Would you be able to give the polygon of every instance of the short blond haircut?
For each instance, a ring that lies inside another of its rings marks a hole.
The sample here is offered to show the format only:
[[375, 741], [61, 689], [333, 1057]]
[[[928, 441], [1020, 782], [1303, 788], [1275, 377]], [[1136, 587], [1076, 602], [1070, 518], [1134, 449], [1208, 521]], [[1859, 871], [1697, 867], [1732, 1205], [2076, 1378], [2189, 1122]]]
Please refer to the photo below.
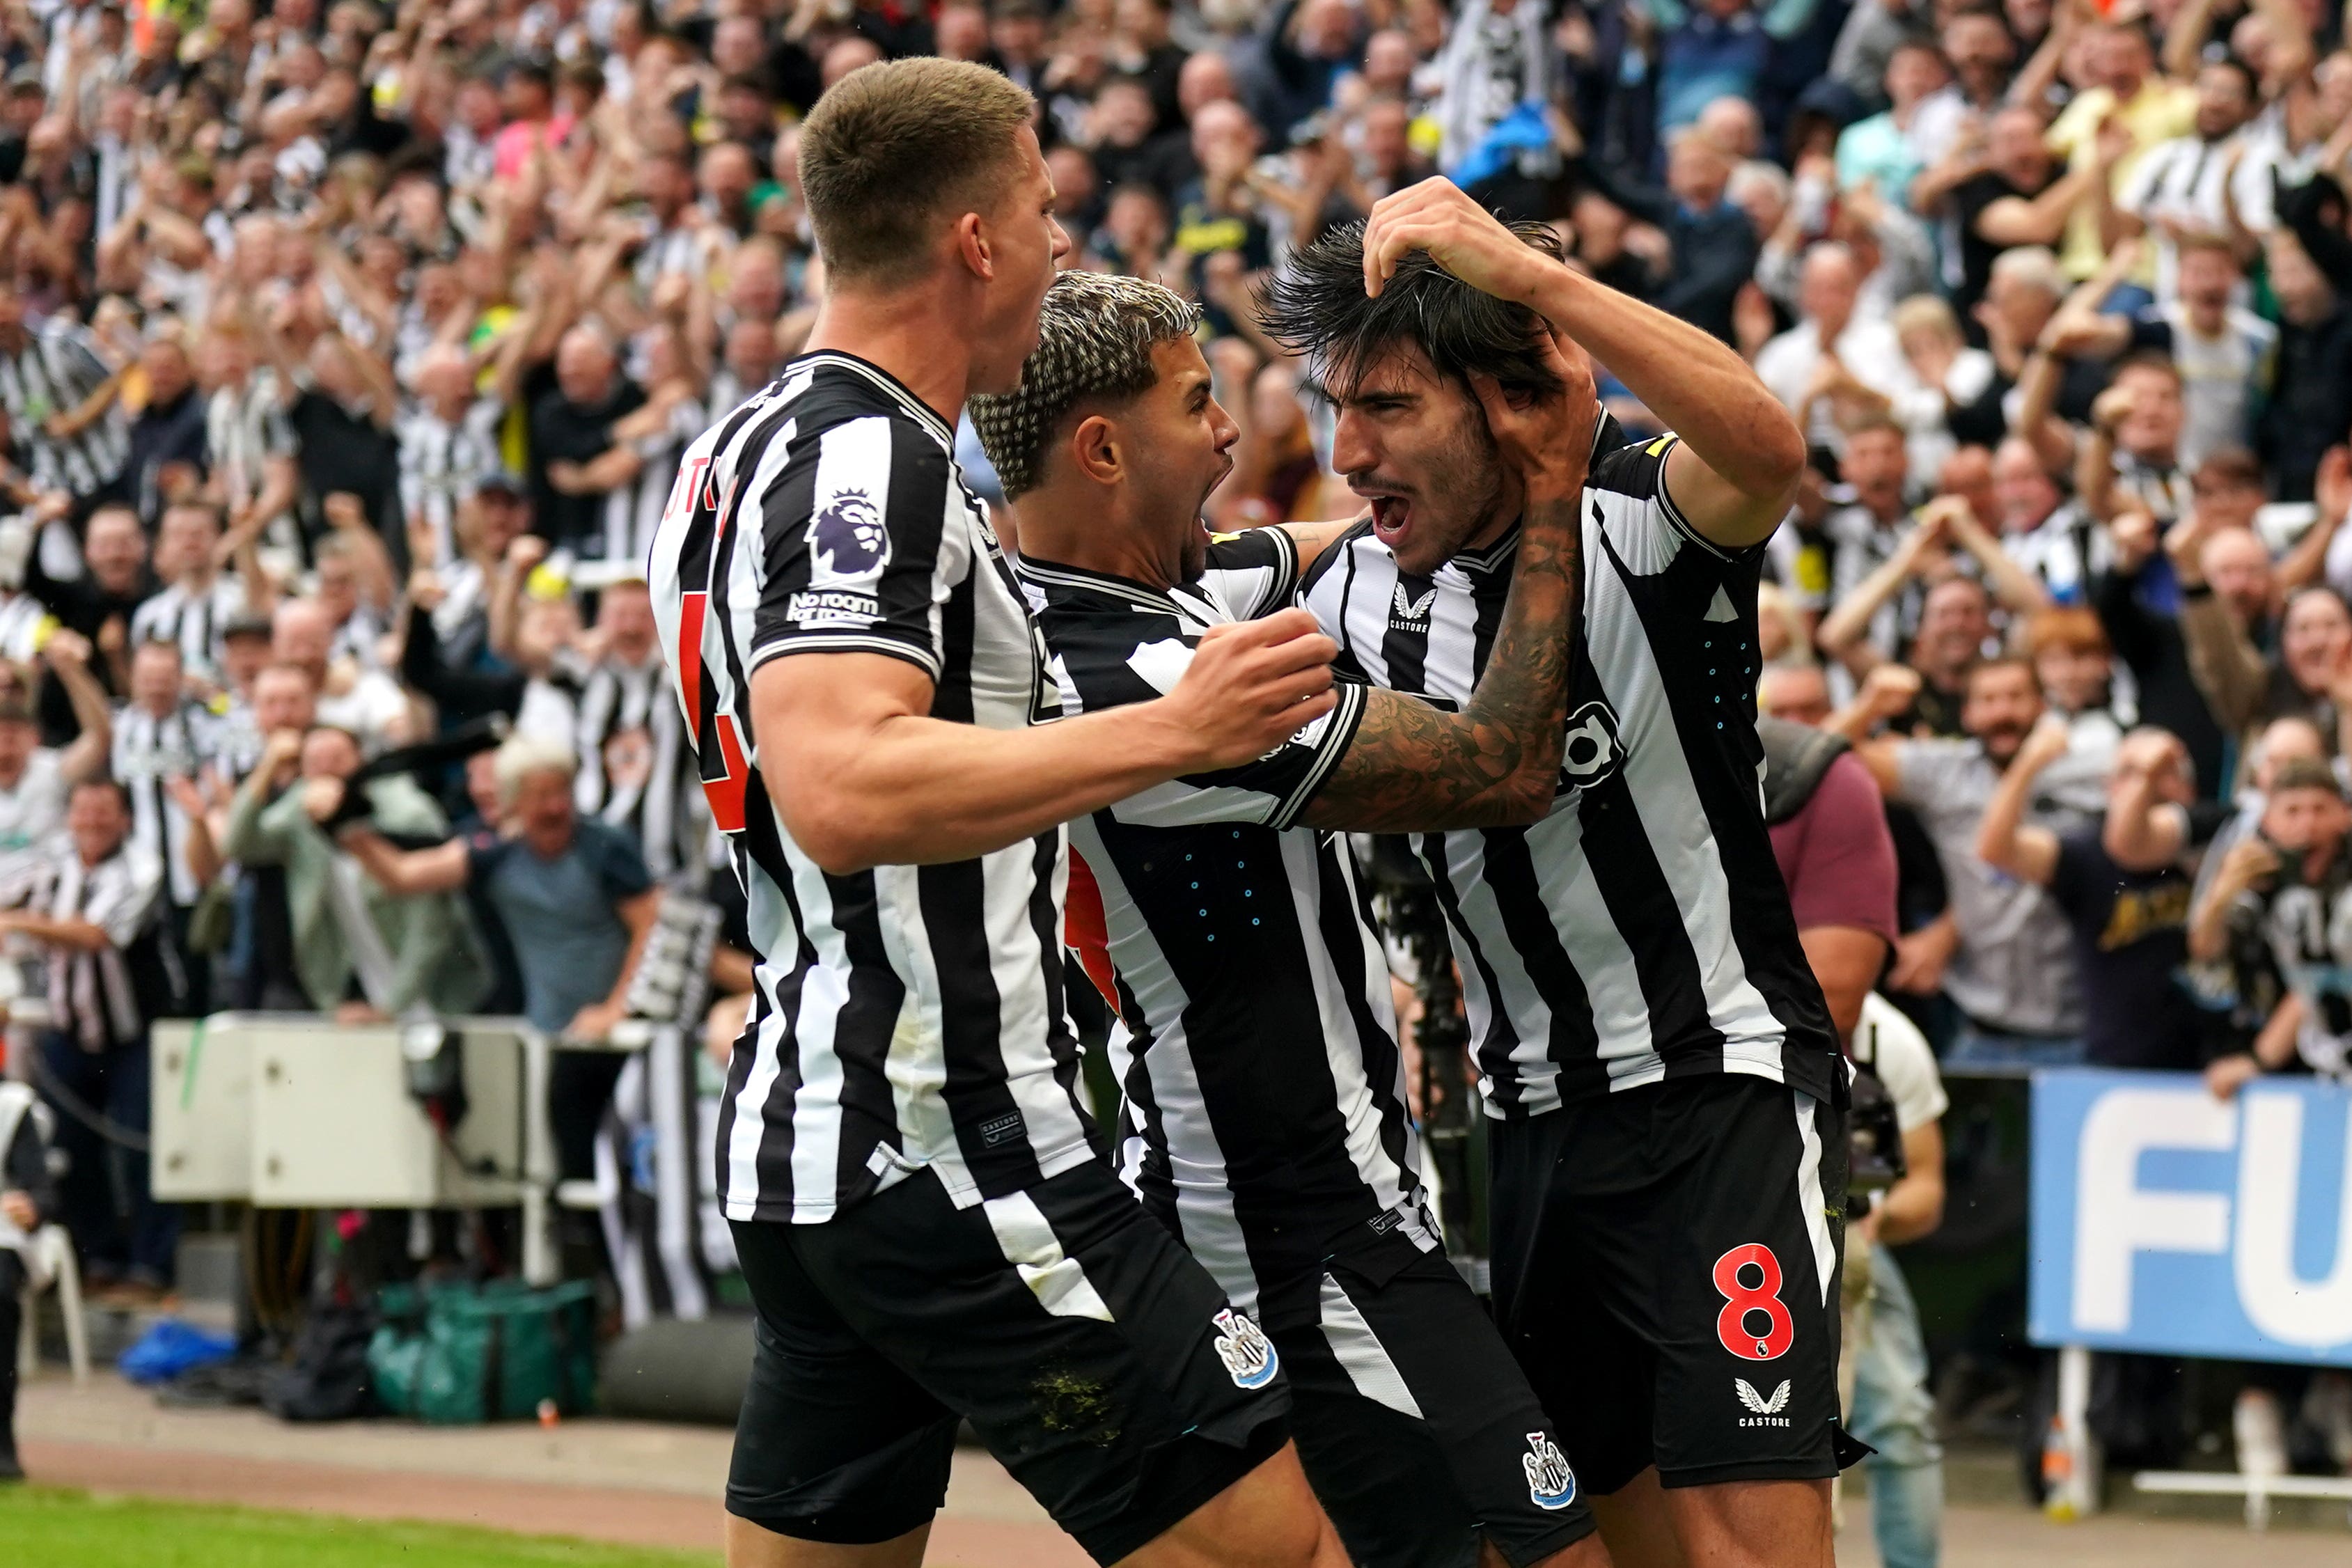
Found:
[[970, 63], [924, 57], [869, 64], [851, 72], [826, 90], [801, 128], [797, 153], [803, 195], [829, 280], [888, 285], [919, 277], [929, 268], [940, 220], [988, 206], [1001, 195], [1014, 173], [1015, 139], [1033, 113], [1031, 95], [994, 70]]
[[524, 780], [541, 773], [558, 773], [568, 781], [577, 775], [578, 759], [572, 749], [537, 736], [516, 735], [501, 744], [496, 754], [494, 772], [498, 800], [502, 810], [512, 809]]

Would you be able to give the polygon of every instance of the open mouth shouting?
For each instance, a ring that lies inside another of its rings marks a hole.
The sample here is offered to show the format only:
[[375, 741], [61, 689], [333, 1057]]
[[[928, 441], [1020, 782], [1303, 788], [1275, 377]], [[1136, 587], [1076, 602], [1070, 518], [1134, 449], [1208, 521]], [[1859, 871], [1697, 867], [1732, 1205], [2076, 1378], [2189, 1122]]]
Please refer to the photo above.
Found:
[[1360, 483], [1351, 483], [1351, 489], [1370, 503], [1375, 536], [1394, 552], [1410, 534], [1415, 518], [1416, 507], [1411, 497], [1398, 491]]

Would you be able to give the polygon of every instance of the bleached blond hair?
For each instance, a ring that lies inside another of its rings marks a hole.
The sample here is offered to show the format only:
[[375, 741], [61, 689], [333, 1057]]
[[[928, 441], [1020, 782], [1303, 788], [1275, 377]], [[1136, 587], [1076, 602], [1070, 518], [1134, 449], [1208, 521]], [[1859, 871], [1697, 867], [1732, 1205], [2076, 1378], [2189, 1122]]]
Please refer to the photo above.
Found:
[[1046, 453], [1063, 417], [1082, 403], [1124, 401], [1150, 388], [1158, 379], [1152, 353], [1159, 343], [1192, 336], [1201, 321], [1200, 309], [1160, 284], [1145, 280], [1076, 270], [1061, 273], [1044, 296], [1038, 345], [1024, 363], [1020, 388], [1014, 393], [971, 397], [968, 410], [1008, 501], [1016, 500], [1041, 483]]

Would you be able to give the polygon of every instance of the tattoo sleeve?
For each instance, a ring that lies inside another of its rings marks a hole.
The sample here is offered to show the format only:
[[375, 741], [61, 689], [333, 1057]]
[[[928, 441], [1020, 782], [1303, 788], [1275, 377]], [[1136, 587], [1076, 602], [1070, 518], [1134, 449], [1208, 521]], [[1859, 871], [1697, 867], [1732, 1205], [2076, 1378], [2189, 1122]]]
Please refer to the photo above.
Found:
[[1511, 586], [1486, 669], [1467, 704], [1459, 712], [1446, 712], [1411, 696], [1375, 688], [1355, 735], [1330, 778], [1299, 820], [1310, 826], [1350, 831], [1412, 832], [1531, 824], [1549, 810], [1559, 769], [1580, 589], [1580, 482], [1564, 496], [1532, 506], [1525, 521]]

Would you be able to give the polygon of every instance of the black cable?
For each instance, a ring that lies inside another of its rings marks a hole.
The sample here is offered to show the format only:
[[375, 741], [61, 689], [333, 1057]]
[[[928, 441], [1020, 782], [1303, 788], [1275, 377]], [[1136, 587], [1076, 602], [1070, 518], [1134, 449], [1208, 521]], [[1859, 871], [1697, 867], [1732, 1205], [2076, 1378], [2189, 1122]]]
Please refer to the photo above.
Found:
[[152, 1141], [148, 1135], [122, 1125], [82, 1100], [56, 1076], [37, 1048], [26, 1053], [31, 1074], [48, 1099], [75, 1120], [108, 1142], [142, 1154], [152, 1153]]

